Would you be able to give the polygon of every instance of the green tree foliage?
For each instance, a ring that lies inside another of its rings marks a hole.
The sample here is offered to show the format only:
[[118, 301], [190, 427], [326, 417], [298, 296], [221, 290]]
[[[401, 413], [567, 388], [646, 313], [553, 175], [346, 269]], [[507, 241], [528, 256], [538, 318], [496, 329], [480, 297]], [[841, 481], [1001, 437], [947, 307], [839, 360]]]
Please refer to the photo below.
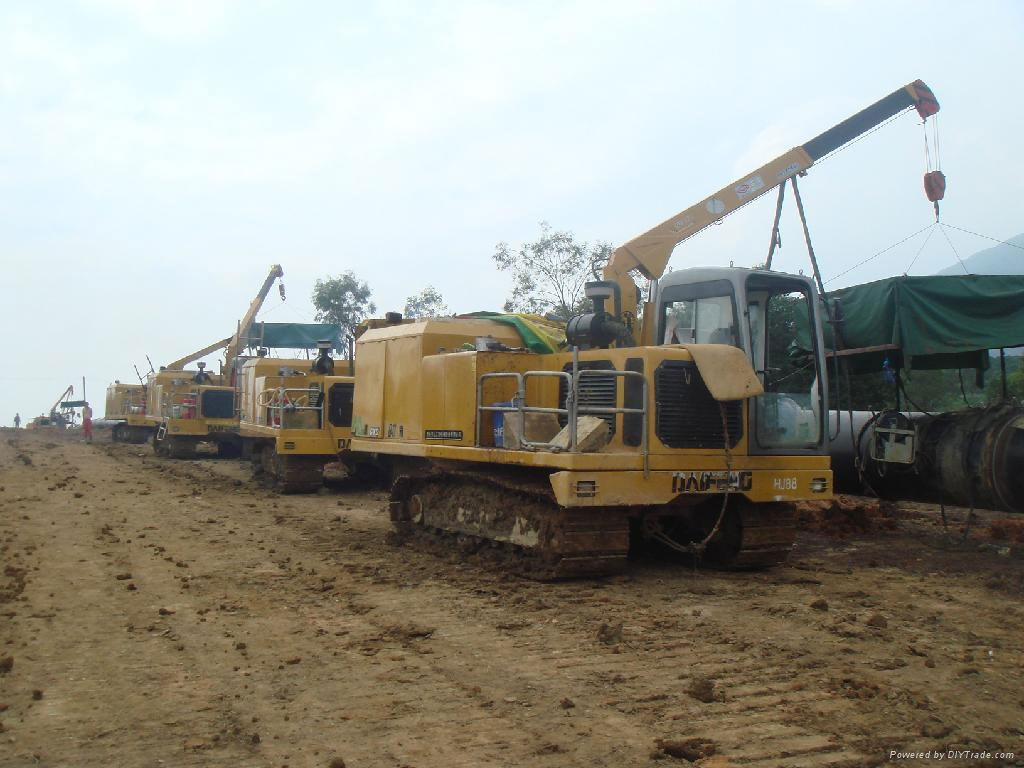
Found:
[[371, 292], [367, 283], [360, 281], [352, 271], [347, 271], [340, 275], [316, 280], [311, 300], [315, 309], [315, 321], [336, 324], [341, 328], [343, 338], [347, 343], [350, 360], [353, 355], [355, 332], [357, 325], [376, 311], [376, 307], [371, 298]]
[[[984, 386], [978, 387], [975, 369], [956, 370], [901, 371], [904, 392], [900, 393], [900, 409], [913, 411], [922, 410], [933, 413], [957, 410], [972, 406], [983, 406], [999, 402], [1002, 398], [1001, 375], [997, 358], [992, 358], [990, 368], [984, 372]], [[845, 380], [840, 376], [841, 403], [844, 411], [851, 401], [854, 410], [882, 410], [896, 407], [896, 385], [886, 382], [882, 371], [850, 375], [850, 388], [853, 397], [848, 397]], [[1021, 358], [1007, 358], [1007, 394], [1010, 399], [1024, 401], [1024, 371], [1021, 367]], [[832, 408], [836, 405], [837, 388], [834, 370], [830, 364], [829, 369]]]
[[404, 316], [414, 318], [428, 318], [449, 315], [449, 310], [442, 295], [432, 286], [428, 285], [418, 294], [407, 298], [404, 310]]
[[[1006, 359], [1007, 397], [1018, 402], [1024, 402], [1024, 357], [1007, 355]], [[1002, 385], [998, 357], [992, 359], [993, 366], [988, 373], [985, 391], [985, 399], [989, 402], [998, 402], [1002, 396]]]
[[514, 283], [512, 295], [503, 307], [506, 312], [525, 312], [555, 315], [563, 321], [589, 310], [590, 303], [584, 293], [585, 282], [599, 278], [600, 271], [612, 253], [611, 244], [603, 242], [590, 243], [577, 242], [573, 234], [565, 231], [553, 231], [547, 222], [540, 222], [540, 238], [514, 249], [506, 242], [499, 243], [492, 257], [499, 270], [511, 274]]

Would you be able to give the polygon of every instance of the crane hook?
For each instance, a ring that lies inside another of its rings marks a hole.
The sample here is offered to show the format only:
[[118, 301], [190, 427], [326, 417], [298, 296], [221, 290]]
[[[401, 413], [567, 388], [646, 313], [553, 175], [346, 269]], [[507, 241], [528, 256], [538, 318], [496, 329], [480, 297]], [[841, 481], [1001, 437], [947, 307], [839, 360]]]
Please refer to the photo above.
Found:
[[943, 199], [946, 186], [945, 175], [939, 170], [933, 170], [928, 172], [924, 176], [924, 187], [927, 199], [933, 203], [935, 213], [936, 221], [939, 221], [939, 201]]

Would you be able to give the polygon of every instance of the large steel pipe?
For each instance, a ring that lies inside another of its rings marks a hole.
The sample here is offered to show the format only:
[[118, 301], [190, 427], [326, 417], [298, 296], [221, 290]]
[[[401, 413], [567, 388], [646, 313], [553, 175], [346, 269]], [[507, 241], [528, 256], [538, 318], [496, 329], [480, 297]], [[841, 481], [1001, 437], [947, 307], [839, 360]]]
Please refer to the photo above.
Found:
[[[885, 426], [886, 416], [859, 411], [841, 413], [836, 434], [836, 412], [830, 414], [832, 442], [830, 446], [836, 489], [842, 492], [858, 493], [871, 489], [883, 498], [902, 498], [1017, 512], [1024, 511], [1024, 408], [1004, 403], [993, 406], [935, 414], [916, 413], [904, 414], [917, 429], [915, 462], [908, 465], [883, 462], [870, 458], [869, 449], [879, 425]], [[861, 468], [859, 474], [855, 461], [859, 455]]]

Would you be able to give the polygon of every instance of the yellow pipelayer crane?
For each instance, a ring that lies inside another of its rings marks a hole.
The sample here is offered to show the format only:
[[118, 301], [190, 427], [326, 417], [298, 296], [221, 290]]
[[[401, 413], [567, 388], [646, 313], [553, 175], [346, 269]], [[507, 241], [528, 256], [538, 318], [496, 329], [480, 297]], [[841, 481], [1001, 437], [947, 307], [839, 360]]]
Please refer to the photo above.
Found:
[[61, 394], [50, 408], [48, 413], [35, 417], [26, 424], [26, 429], [32, 429], [63, 430], [73, 423], [74, 413], [69, 398], [74, 392], [73, 385], [69, 385]]
[[319, 342], [319, 354], [314, 360], [269, 358], [260, 356], [247, 360], [242, 367], [239, 383], [240, 399], [240, 431], [244, 456], [251, 458], [256, 474], [269, 476], [286, 493], [312, 492], [321, 487], [325, 464], [337, 462], [337, 453], [349, 443], [354, 379], [351, 375], [335, 375], [335, 366], [330, 354], [334, 341]]
[[146, 384], [132, 384], [116, 381], [107, 387], [104, 416], [105, 420], [113, 422], [111, 437], [114, 442], [144, 443], [152, 436], [153, 427], [146, 421]]
[[[234, 334], [169, 364], [151, 376], [147, 386], [146, 420], [155, 430], [153, 438], [154, 451], [159, 455], [174, 458], [193, 457], [200, 442], [214, 442], [221, 457], [235, 457], [240, 453], [238, 411], [236, 405], [237, 370], [242, 361], [239, 357], [250, 327], [275, 281], [284, 276], [281, 266], [274, 264]], [[223, 371], [217, 374], [206, 372], [204, 363], [197, 363], [197, 370], [183, 370], [187, 364], [226, 347]], [[279, 289], [284, 300], [284, 289], [282, 283]]]
[[[697, 267], [662, 276], [674, 245], [802, 172], [820, 158], [908, 107], [927, 117], [939, 108], [927, 86], [916, 81], [615, 250], [601, 281], [587, 285], [595, 312], [572, 320], [566, 328], [570, 351], [541, 354], [523, 344], [530, 334], [484, 318], [435, 319], [367, 330], [358, 341], [358, 370], [350, 457], [371, 454], [392, 467], [391, 518], [399, 536], [448, 538], [506, 552], [520, 570], [540, 578], [603, 574], [623, 568], [633, 536], [739, 568], [770, 566], [785, 560], [796, 536], [792, 501], [830, 499], [832, 484], [824, 416], [828, 400], [818, 291], [811, 279], [763, 270]], [[638, 328], [638, 290], [629, 274], [635, 269], [656, 282]], [[811, 329], [811, 348], [792, 353], [795, 318]]]
[[157, 455], [170, 458], [193, 458], [200, 443], [214, 442], [221, 457], [237, 456], [237, 420], [234, 389], [226, 384], [226, 377], [222, 374], [212, 374], [206, 371], [204, 363], [198, 363], [196, 369], [186, 370], [187, 365], [224, 347], [230, 339], [223, 339], [170, 363], [148, 377], [146, 387], [146, 404], [145, 421], [153, 440], [154, 451]]

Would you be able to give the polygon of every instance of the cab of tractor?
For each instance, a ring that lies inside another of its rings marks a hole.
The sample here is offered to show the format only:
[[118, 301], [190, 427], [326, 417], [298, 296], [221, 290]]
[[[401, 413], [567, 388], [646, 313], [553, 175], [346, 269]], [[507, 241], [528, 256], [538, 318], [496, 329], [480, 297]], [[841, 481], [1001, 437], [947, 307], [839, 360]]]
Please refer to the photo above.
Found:
[[653, 321], [653, 344], [660, 345], [722, 344], [742, 348], [765, 392], [753, 398], [749, 414], [751, 440], [748, 449], [751, 454], [821, 454], [827, 451], [827, 432], [823, 416], [828, 400], [820, 303], [814, 283], [808, 277], [761, 270], [730, 267], [697, 267], [670, 272], [652, 285], [651, 306], [647, 321]]

